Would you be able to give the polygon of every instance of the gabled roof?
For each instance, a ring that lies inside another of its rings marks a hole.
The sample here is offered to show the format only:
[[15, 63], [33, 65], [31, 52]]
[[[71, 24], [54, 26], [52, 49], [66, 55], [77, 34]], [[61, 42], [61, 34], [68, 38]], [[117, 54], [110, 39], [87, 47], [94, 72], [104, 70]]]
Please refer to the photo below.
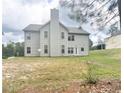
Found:
[[63, 23], [59, 22], [61, 26], [62, 26], [71, 34], [85, 34], [89, 35], [89, 33], [85, 31], [80, 27], [66, 27]]
[[[59, 23], [60, 25], [65, 28], [68, 32], [68, 33], [73, 34], [84, 34], [89, 35], [89, 33], [85, 31], [80, 27], [67, 27], [63, 24], [60, 22]], [[43, 25], [35, 24], [31, 24], [24, 28], [23, 31], [40, 31], [40, 29], [41, 29], [45, 26], [51, 22], [49, 21]]]
[[24, 31], [40, 31], [40, 28], [44, 25], [35, 24], [31, 24], [29, 25], [22, 30]]
[[50, 21], [46, 22], [46, 23], [42, 25], [38, 24], [31, 24], [24, 28], [23, 31], [40, 31], [40, 29], [41, 29], [45, 26], [51, 22]]
[[89, 33], [85, 31], [81, 28], [77, 27], [68, 27], [69, 33], [78, 34], [85, 34], [89, 35]]

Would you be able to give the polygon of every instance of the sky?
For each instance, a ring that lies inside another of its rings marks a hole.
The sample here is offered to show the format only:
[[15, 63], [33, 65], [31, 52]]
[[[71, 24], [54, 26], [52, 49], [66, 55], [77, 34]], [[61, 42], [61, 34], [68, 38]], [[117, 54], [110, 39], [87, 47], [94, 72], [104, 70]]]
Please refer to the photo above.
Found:
[[2, 42], [5, 44], [9, 42], [10, 41], [16, 42], [20, 42], [24, 41], [24, 35], [22, 29], [26, 27], [27, 25], [32, 24], [43, 24], [49, 20], [50, 19], [49, 14], [50, 16], [50, 9], [57, 7], [58, 7], [58, 0], [3, 0], [2, 5], [3, 6], [2, 9], [2, 30], [4, 33], [3, 37], [2, 38]]
[[[44, 24], [48, 21], [50, 20], [50, 9], [57, 8], [59, 8], [59, 4], [59, 0], [3, 0], [2, 9], [2, 30], [4, 33], [3, 37], [2, 35], [2, 40], [3, 44], [6, 44], [10, 42], [10, 41], [17, 42], [23, 42], [24, 40], [24, 34], [22, 30], [23, 29], [28, 25], [31, 24]], [[78, 26], [79, 24], [75, 22], [70, 19], [69, 20], [68, 14], [68, 10], [62, 8], [60, 9], [59, 9], [60, 17], [60, 21], [66, 25], [69, 26]], [[97, 42], [98, 37], [96, 37], [94, 33], [89, 37], [93, 40], [91, 41]], [[84, 26], [83, 25], [84, 30], [85, 30], [91, 33], [90, 31], [92, 31], [91, 27], [88, 25]], [[104, 37], [105, 39], [106, 35], [102, 34], [100, 34], [103, 39]]]

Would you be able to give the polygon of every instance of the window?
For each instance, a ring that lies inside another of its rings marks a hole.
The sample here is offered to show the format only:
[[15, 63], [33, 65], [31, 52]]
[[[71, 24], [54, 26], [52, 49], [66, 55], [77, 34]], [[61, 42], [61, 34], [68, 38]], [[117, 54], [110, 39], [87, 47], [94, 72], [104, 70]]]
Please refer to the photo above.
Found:
[[71, 48], [71, 54], [73, 54], [73, 48]]
[[48, 52], [48, 45], [44, 45], [44, 54], [47, 54]]
[[31, 38], [31, 33], [27, 33], [26, 38], [28, 40], [32, 39]]
[[74, 52], [72, 47], [69, 47], [68, 50], [68, 54], [73, 54], [73, 52]]
[[48, 32], [46, 31], [44, 31], [44, 38], [47, 38], [48, 36]]
[[82, 46], [81, 51], [84, 51], [84, 48]]
[[68, 35], [68, 41], [74, 41], [75, 39], [74, 40], [74, 35], [70, 35], [69, 37]]
[[30, 36], [27, 36], [27, 40], [30, 40], [31, 39]]
[[61, 52], [63, 55], [65, 52], [65, 46], [64, 45], [60, 46], [62, 47]]
[[68, 37], [68, 41], [71, 41], [71, 37], [69, 35]]
[[30, 54], [31, 52], [31, 47], [27, 47], [27, 54]]
[[72, 41], [74, 41], [74, 35], [72, 35]]
[[64, 39], [64, 32], [61, 32], [61, 38]]

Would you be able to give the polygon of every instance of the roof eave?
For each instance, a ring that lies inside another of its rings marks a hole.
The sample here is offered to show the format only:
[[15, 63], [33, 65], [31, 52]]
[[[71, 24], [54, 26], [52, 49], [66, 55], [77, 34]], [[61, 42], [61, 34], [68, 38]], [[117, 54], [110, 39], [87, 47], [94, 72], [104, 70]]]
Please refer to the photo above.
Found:
[[26, 31], [33, 32], [31, 31], [37, 32], [41, 30], [21, 30], [25, 32]]
[[68, 34], [72, 34], [83, 35], [91, 35], [88, 33], [70, 33]]

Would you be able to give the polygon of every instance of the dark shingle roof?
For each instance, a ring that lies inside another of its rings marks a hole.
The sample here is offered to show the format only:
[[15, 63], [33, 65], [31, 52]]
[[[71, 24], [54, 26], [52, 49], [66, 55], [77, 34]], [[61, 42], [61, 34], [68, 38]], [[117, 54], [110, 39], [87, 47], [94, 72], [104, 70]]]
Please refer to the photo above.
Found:
[[[63, 24], [60, 22], [59, 22], [61, 26], [62, 26], [71, 34], [84, 34], [89, 35], [89, 33], [82, 29], [83, 28], [75, 27], [67, 27]], [[41, 28], [50, 23], [50, 22], [49, 20], [47, 23], [43, 25], [35, 24], [31, 24], [24, 28], [23, 31], [40, 31], [40, 29], [43, 29]]]
[[68, 27], [64, 25], [64, 24], [60, 22], [60, 25], [64, 27], [71, 35], [71, 33], [74, 34], [85, 34], [89, 35], [89, 33], [85, 31], [85, 30], [80, 27]]
[[69, 33], [78, 34], [87, 34], [88, 36], [89, 33], [85, 31], [81, 28], [75, 27], [68, 27]]

